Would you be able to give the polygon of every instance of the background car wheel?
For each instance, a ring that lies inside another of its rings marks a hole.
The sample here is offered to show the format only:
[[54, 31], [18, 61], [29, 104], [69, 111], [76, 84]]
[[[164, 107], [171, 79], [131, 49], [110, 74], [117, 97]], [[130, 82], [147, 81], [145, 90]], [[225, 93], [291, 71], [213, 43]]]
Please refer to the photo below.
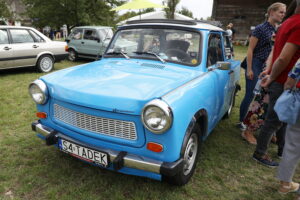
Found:
[[200, 151], [200, 146], [202, 142], [202, 140], [198, 138], [201, 136], [201, 132], [200, 127], [196, 124], [190, 134], [183, 147], [184, 151], [182, 152], [182, 156], [184, 164], [183, 165], [179, 172], [175, 175], [171, 177], [164, 177], [164, 181], [165, 180], [171, 184], [176, 185], [180, 185], [178, 186], [185, 185], [189, 181], [193, 174], [194, 173], [198, 158], [198, 155]]
[[51, 71], [54, 67], [54, 62], [53, 58], [49, 55], [44, 55], [40, 57], [37, 63], [37, 69], [39, 72], [46, 73]]
[[230, 102], [229, 108], [223, 117], [223, 119], [229, 118], [230, 115], [234, 106], [235, 102], [236, 93], [236, 89], [235, 89], [231, 97]]
[[71, 49], [69, 49], [68, 58], [70, 61], [76, 61], [77, 59], [77, 54], [75, 50]]

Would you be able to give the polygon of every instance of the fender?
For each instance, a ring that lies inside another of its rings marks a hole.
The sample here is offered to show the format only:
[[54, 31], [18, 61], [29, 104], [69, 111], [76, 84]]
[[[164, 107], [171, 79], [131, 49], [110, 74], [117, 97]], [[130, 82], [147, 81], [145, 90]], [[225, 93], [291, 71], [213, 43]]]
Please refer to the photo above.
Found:
[[51, 55], [51, 56], [55, 62], [55, 58], [53, 53], [49, 51], [45, 51], [41, 52], [37, 55], [36, 60], [36, 65], [38, 61], [41, 56], [46, 55]]
[[184, 137], [183, 142], [181, 147], [180, 156], [181, 157], [183, 156], [184, 148], [183, 148], [186, 144], [188, 141], [189, 136], [192, 134], [192, 129], [193, 131], [194, 126], [196, 123], [199, 124], [201, 131], [200, 135], [199, 136], [199, 140], [201, 140], [200, 143], [206, 136], [207, 138], [207, 114], [205, 110], [203, 109], [201, 109], [194, 115], [190, 123], [189, 124]]

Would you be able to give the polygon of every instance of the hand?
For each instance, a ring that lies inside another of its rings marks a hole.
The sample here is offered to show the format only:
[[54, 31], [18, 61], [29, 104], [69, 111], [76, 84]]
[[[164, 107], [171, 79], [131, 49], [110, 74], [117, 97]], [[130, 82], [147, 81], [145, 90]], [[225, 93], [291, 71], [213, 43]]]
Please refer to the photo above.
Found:
[[284, 86], [284, 90], [290, 89], [294, 87], [296, 83], [296, 80], [292, 78], [288, 77], [288, 78], [285, 83]]
[[249, 80], [253, 80], [254, 74], [252, 70], [248, 70], [247, 68], [247, 74], [246, 75]]
[[273, 80], [270, 79], [270, 75], [266, 75], [263, 79], [262, 77], [261, 86], [261, 87], [266, 88], [269, 86], [269, 85]]
[[268, 71], [266, 70], [262, 72], [261, 72], [258, 77], [261, 78], [266, 77], [264, 76], [268, 75]]

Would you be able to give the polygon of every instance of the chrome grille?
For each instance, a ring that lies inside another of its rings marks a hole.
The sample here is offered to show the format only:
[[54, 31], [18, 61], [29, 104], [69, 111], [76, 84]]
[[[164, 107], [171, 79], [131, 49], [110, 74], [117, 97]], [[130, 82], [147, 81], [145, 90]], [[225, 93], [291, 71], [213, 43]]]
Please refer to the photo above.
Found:
[[136, 140], [137, 138], [136, 130], [135, 125], [133, 122], [118, 120], [99, 117], [78, 112], [68, 109], [54, 103], [54, 118], [65, 123], [81, 129], [89, 131], [100, 134], [121, 138], [129, 140]]

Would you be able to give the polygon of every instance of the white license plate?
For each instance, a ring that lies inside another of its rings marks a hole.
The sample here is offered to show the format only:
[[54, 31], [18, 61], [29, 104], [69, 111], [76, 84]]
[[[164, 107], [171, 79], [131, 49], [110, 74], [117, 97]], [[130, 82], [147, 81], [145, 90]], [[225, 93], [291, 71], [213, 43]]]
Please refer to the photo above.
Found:
[[107, 167], [108, 165], [108, 154], [103, 152], [98, 151], [88, 148], [82, 146], [68, 141], [63, 139], [60, 139], [60, 144], [59, 142], [60, 148], [61, 150], [71, 155], [80, 159], [100, 165], [104, 167]]

